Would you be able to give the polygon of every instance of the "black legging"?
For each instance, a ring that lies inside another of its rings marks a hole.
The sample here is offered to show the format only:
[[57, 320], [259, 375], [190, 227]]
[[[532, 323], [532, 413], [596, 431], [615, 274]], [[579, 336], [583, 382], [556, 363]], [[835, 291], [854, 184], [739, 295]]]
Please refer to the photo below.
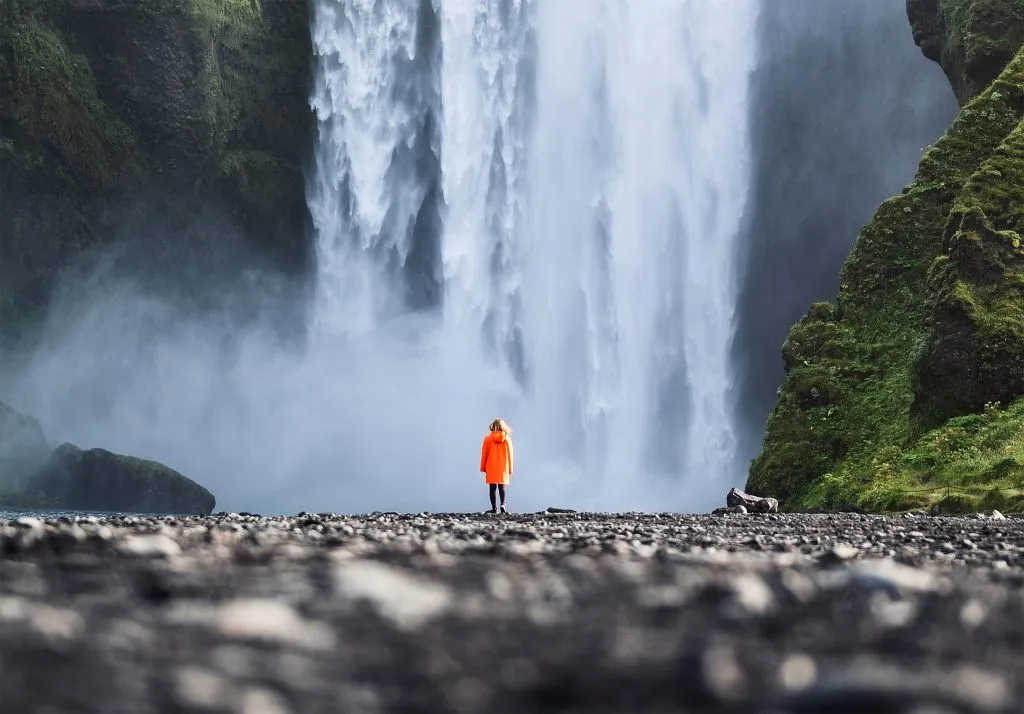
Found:
[[500, 503], [503, 508], [506, 504], [506, 493], [504, 484], [489, 484], [489, 494], [492, 510], [497, 509], [496, 498], [496, 490], [500, 497]]

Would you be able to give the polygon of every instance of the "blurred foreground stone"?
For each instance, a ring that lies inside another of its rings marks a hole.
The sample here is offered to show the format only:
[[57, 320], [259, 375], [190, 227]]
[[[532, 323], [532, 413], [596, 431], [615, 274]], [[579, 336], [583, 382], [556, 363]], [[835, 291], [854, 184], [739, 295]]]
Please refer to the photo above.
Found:
[[868, 517], [854, 514], [697, 516], [555, 513], [501, 516], [375, 514], [356, 518], [325, 514], [266, 519], [255, 516], [0, 521], [0, 700], [3, 711], [124, 713], [453, 712], [500, 714], [515, 712], [1019, 712], [1024, 698], [1024, 521], [1017, 518]]

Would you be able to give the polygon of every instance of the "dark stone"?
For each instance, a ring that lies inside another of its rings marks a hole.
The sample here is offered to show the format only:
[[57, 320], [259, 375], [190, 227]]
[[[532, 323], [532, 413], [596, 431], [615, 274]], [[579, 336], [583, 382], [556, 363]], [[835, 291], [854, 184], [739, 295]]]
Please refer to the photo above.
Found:
[[215, 505], [215, 497], [208, 490], [174, 470], [158, 462], [112, 453], [103, 449], [82, 450], [71, 444], [64, 444], [54, 450], [49, 460], [29, 481], [30, 487], [47, 495], [53, 507], [72, 510], [97, 511], [118, 511], [144, 513], [209, 514]]
[[913, 37], [925, 57], [938, 63], [948, 78], [961, 105], [966, 104], [992, 82], [1012, 58], [1024, 39], [1024, 26], [1020, 5], [1014, 0], [958, 0], [954, 2], [941, 2], [937, 0], [906, 0], [906, 13], [911, 25]]
[[733, 487], [728, 493], [726, 499], [727, 506], [731, 508], [737, 506], [743, 506], [747, 512], [758, 513], [778, 513], [778, 501], [773, 498], [753, 496]]

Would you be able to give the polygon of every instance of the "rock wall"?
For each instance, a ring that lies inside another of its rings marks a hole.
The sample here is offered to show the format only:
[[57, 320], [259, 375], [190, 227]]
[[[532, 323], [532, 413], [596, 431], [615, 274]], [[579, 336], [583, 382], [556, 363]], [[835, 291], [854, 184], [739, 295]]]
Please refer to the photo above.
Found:
[[311, 142], [313, 118], [308, 102], [310, 76], [309, 6], [305, 0], [5, 0], [0, 9], [0, 221], [0, 324], [13, 333], [46, 306], [60, 270], [76, 259], [116, 243], [139, 256], [162, 277], [190, 273], [229, 278], [246, 268], [239, 255], [253, 255], [285, 270], [303, 270], [308, 262], [308, 222], [302, 171]]
[[779, 346], [813, 300], [835, 297], [839, 287], [839, 272], [862, 226], [869, 220], [880, 202], [902, 188], [914, 175], [923, 147], [933, 142], [951, 125], [959, 106], [940, 68], [922, 56], [909, 34], [904, 6], [898, 2], [871, 0], [803, 2], [761, 0], [758, 19], [758, 57], [751, 88], [750, 126], [752, 182], [746, 213], [738, 278], [739, 288], [733, 356], [737, 377], [736, 421], [740, 426], [739, 462], [745, 467], [760, 449], [765, 423], [784, 375]]
[[914, 38], [926, 57], [939, 63], [948, 77], [961, 104], [965, 104], [997, 77], [1024, 41], [1024, 4], [1016, 0], [906, 0], [906, 7]]
[[[1022, 51], [1002, 70], [997, 79], [966, 104], [951, 129], [923, 155], [915, 180], [898, 195], [886, 201], [861, 233], [843, 269], [837, 305], [817, 303], [793, 329], [782, 350], [787, 374], [767, 427], [763, 450], [752, 465], [747, 488], [754, 493], [780, 496], [785, 508], [856, 505], [884, 511], [940, 502], [948, 508], [1015, 507], [1024, 497], [1024, 447], [1019, 443], [1024, 407], [1017, 399], [1024, 392], [1021, 293], [1022, 178], [1020, 164], [1024, 111], [1024, 55]], [[1006, 20], [998, 43], [984, 44], [970, 31], [1000, 3], [983, 0], [967, 2], [938, 2], [934, 26], [945, 27], [941, 55], [945, 68], [961, 67], [951, 78], [965, 100], [973, 83], [983, 81], [982, 49], [1011, 44], [1023, 25]], [[935, 52], [922, 23], [921, 4], [911, 2], [908, 9], [925, 52]]]

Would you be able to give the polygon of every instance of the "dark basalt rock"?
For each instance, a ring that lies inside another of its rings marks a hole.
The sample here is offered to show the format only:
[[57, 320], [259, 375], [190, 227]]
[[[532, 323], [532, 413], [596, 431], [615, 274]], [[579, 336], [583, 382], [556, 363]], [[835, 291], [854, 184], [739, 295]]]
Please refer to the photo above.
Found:
[[906, 0], [906, 9], [915, 42], [921, 49], [924, 56], [938, 63], [948, 78], [961, 104], [966, 104], [992, 81], [1013, 57], [1024, 39], [1024, 6], [1013, 0]]
[[778, 513], [778, 501], [774, 498], [753, 496], [733, 487], [728, 493], [726, 499], [727, 506], [731, 508], [741, 506], [745, 508], [745, 512], [760, 513]]
[[63, 444], [55, 450], [43, 468], [29, 480], [29, 489], [46, 494], [51, 507], [63, 509], [90, 511], [116, 511], [144, 513], [210, 514], [215, 504], [215, 497], [208, 490], [174, 470], [158, 462], [112, 453], [103, 449], [82, 450], [71, 444]]

